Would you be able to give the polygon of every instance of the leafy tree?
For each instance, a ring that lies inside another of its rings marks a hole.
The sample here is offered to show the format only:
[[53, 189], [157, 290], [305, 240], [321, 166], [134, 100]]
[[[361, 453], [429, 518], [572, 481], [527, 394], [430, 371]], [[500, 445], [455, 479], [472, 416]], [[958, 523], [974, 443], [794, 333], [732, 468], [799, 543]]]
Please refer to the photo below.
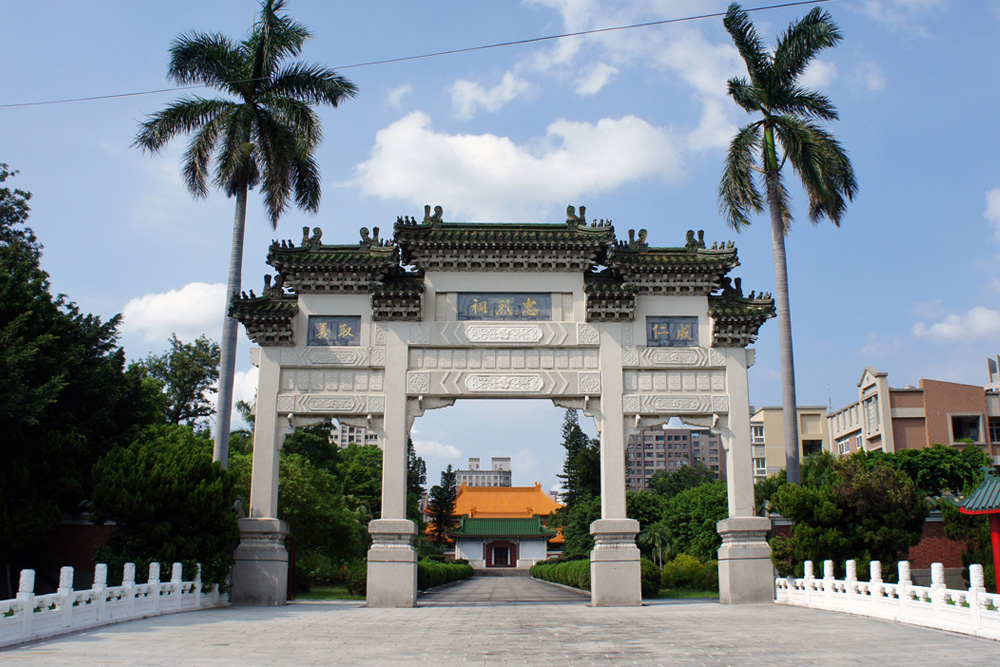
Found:
[[784, 485], [772, 497], [774, 509], [793, 522], [791, 537], [776, 536], [771, 540], [772, 560], [780, 573], [800, 572], [805, 560], [820, 561], [830, 559], [840, 568], [847, 559], [855, 559], [863, 572], [872, 560], [880, 560], [886, 573], [894, 573], [896, 565], [921, 538], [923, 523], [928, 511], [927, 503], [911, 479], [884, 460], [861, 454], [833, 460], [820, 485]]
[[259, 186], [272, 227], [291, 204], [310, 212], [318, 211], [322, 184], [313, 155], [323, 136], [314, 106], [324, 104], [334, 107], [357, 94], [356, 86], [326, 66], [286, 60], [298, 55], [311, 35], [305, 27], [282, 13], [285, 0], [262, 0], [260, 15], [244, 41], [236, 42], [222, 35], [196, 32], [183, 33], [172, 44], [168, 78], [179, 85], [203, 85], [223, 92], [227, 97], [210, 99], [194, 96], [181, 99], [141, 123], [134, 145], [154, 154], [179, 135], [193, 133], [184, 161], [183, 174], [189, 191], [198, 198], [208, 196], [208, 177], [230, 197], [237, 198], [221, 353], [215, 456], [226, 467], [238, 323], [228, 314], [232, 296], [240, 291], [243, 244], [249, 190]]
[[[960, 513], [956, 504], [949, 502], [941, 502], [941, 507], [944, 523], [945, 535], [950, 539], [963, 542], [965, 546], [962, 556], [965, 579], [969, 581], [968, 569], [971, 564], [983, 565], [985, 586], [989, 592], [995, 592], [996, 584], [992, 541], [988, 515], [968, 515]], [[985, 469], [990, 465], [988, 457], [977, 446], [963, 448], [962, 455], [975, 460], [977, 452], [985, 462], [961, 490], [961, 496], [968, 496], [983, 482]]]
[[567, 409], [562, 427], [563, 445], [566, 451], [562, 474], [557, 476], [563, 480], [565, 490], [563, 501], [568, 508], [587, 498], [600, 495], [600, 449], [599, 442], [588, 437], [580, 427], [578, 414], [576, 410]]
[[357, 504], [365, 506], [373, 518], [381, 517], [382, 463], [382, 452], [378, 446], [350, 444], [339, 452], [341, 460], [338, 466], [338, 473], [342, 482], [344, 495], [352, 496]]
[[656, 471], [650, 480], [649, 485], [650, 490], [664, 499], [669, 499], [686, 489], [693, 488], [709, 482], [715, 481], [715, 472], [700, 464], [691, 466], [683, 466], [675, 471], [661, 470]]
[[638, 545], [646, 550], [654, 559], [658, 568], [662, 569], [664, 562], [664, 558], [668, 551], [670, 543], [670, 534], [666, 526], [663, 522], [658, 522], [647, 526], [640, 533], [637, 540]]
[[64, 296], [52, 296], [48, 275], [41, 267], [42, 246], [27, 223], [30, 193], [3, 184], [17, 174], [0, 163], [0, 419], [4, 432], [0, 445], [0, 559], [8, 574], [8, 594], [11, 571], [18, 565], [37, 567], [48, 552], [48, 537], [63, 512], [75, 514], [87, 509], [92, 489], [91, 466], [115, 446], [127, 445], [148, 425], [158, 421], [156, 388], [135, 372], [125, 370], [125, 354], [117, 345], [118, 316], [106, 322], [82, 312]]
[[[723, 23], [745, 62], [750, 80], [738, 76], [728, 81], [728, 94], [745, 111], [762, 117], [740, 129], [732, 141], [719, 187], [719, 206], [729, 225], [738, 231], [748, 225], [750, 213], [762, 213], [766, 202], [770, 215], [780, 347], [784, 425], [788, 482], [799, 484], [798, 434], [787, 269], [784, 238], [792, 221], [782, 169], [787, 162], [795, 170], [809, 198], [809, 215], [814, 224], [826, 216], [838, 227], [848, 201], [852, 201], [858, 187], [850, 160], [838, 141], [820, 122], [836, 120], [839, 113], [826, 96], [800, 86], [799, 79], [819, 51], [837, 45], [843, 37], [829, 13], [816, 7], [779, 37], [773, 52], [765, 47], [746, 11], [734, 2], [729, 7]], [[761, 194], [757, 173], [764, 187]]]
[[287, 436], [282, 447], [282, 454], [295, 454], [303, 456], [315, 467], [336, 474], [342, 461], [338, 448], [331, 440], [332, 425], [328, 420], [323, 423], [296, 429], [293, 433]]
[[423, 520], [419, 507], [420, 499], [424, 492], [424, 486], [426, 482], [426, 462], [416, 454], [412, 439], [407, 435], [408, 455], [407, 494], [407, 516], [419, 525]]
[[239, 530], [233, 508], [236, 497], [235, 478], [211, 459], [212, 442], [184, 426], [162, 425], [150, 429], [131, 445], [112, 450], [95, 465], [94, 518], [98, 521], [114, 520], [118, 525], [107, 546], [107, 554], [113, 563], [159, 561], [168, 563], [182, 561], [203, 563], [203, 579], [212, 582], [224, 582], [232, 563], [230, 552], [239, 539]]
[[587, 496], [571, 506], [568, 505], [560, 511], [562, 523], [563, 534], [565, 539], [564, 558], [589, 558], [591, 552], [594, 547], [594, 540], [590, 533], [590, 526], [592, 522], [601, 518], [601, 500], [599, 496]]
[[441, 473], [440, 484], [431, 487], [428, 507], [431, 517], [431, 524], [430, 532], [431, 540], [436, 544], [444, 544], [446, 540], [446, 533], [459, 525], [454, 515], [457, 497], [456, 474], [449, 463], [446, 470]]
[[183, 424], [193, 427], [203, 426], [216, 411], [210, 396], [214, 391], [214, 383], [218, 373], [220, 346], [203, 335], [191, 343], [183, 343], [172, 333], [170, 340], [170, 349], [161, 355], [151, 355], [136, 364], [141, 371], [161, 385], [164, 398], [163, 412], [165, 421], [172, 424]]
[[657, 522], [662, 518], [664, 502], [662, 498], [652, 493], [643, 491], [627, 491], [626, 496], [626, 517], [639, 521], [641, 530]]
[[887, 459], [889, 463], [909, 476], [923, 495], [933, 497], [948, 494], [959, 494], [970, 484], [982, 477], [981, 467], [991, 463], [987, 454], [979, 446], [968, 446], [960, 450], [956, 448], [935, 443], [929, 447], [903, 450], [892, 454], [875, 453]]
[[721, 481], [712, 481], [680, 492], [665, 503], [662, 522], [655, 524], [665, 530], [669, 544], [668, 557], [672, 558], [680, 554], [687, 554], [705, 562], [715, 559], [722, 539], [717, 532], [717, 523], [728, 516], [728, 496], [726, 483]]

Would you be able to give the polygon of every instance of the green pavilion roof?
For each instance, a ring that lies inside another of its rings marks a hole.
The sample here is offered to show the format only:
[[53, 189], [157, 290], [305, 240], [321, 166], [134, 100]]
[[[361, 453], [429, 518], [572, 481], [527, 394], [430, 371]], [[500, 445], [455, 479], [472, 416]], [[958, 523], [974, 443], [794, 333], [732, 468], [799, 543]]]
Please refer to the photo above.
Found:
[[965, 514], [983, 514], [1000, 513], [1000, 479], [992, 467], [986, 467], [983, 483], [959, 504], [959, 511]]
[[556, 535], [557, 531], [546, 528], [542, 525], [540, 517], [536, 516], [529, 518], [471, 518], [464, 515], [460, 520], [460, 527], [447, 534], [451, 536], [474, 537], [528, 537], [535, 536], [548, 538]]

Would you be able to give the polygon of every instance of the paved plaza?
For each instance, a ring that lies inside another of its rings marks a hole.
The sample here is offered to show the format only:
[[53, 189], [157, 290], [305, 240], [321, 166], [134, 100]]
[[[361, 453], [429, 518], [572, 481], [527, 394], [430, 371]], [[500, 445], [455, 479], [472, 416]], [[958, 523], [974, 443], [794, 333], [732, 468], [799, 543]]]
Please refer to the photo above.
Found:
[[901, 666], [996, 665], [1000, 660], [1000, 644], [947, 633], [827, 612], [775, 605], [726, 606], [707, 601], [659, 601], [636, 608], [592, 608], [586, 595], [521, 577], [480, 577], [421, 596], [417, 609], [369, 609], [356, 602], [295, 603], [281, 608], [226, 608], [178, 614], [125, 623], [0, 652], [0, 665], [389, 665], [396, 667], [411, 665], [533, 665], [585, 667], [591, 665], [738, 666], [875, 665], [882, 667]]

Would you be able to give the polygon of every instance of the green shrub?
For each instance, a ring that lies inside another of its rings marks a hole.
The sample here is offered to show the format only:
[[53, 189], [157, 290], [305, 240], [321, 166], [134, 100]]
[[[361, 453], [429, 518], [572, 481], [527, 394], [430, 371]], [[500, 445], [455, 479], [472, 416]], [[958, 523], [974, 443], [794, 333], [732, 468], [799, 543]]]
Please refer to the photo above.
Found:
[[365, 596], [367, 591], [367, 562], [363, 560], [355, 562], [348, 566], [347, 579], [346, 583], [349, 591], [357, 595]]
[[661, 586], [665, 589], [718, 590], [718, 563], [714, 560], [704, 563], [693, 557], [686, 554], [680, 554], [672, 561], [665, 563], [661, 575]]
[[659, 592], [661, 585], [661, 578], [660, 571], [652, 561], [646, 558], [642, 558], [640, 562], [641, 564], [641, 589], [643, 598], [655, 598]]
[[418, 562], [418, 590], [425, 590], [456, 581], [472, 577], [475, 572], [469, 563], [439, 562], [426, 558]]
[[588, 558], [582, 560], [566, 561], [555, 563], [538, 563], [530, 569], [531, 576], [542, 580], [565, 585], [590, 591], [590, 562]]

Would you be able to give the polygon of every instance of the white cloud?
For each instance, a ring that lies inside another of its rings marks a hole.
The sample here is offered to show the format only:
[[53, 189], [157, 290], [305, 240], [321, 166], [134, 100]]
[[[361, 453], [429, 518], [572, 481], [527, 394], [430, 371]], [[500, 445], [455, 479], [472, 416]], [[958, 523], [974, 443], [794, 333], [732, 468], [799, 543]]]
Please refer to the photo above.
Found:
[[802, 86], [815, 90], [821, 90], [827, 87], [836, 77], [838, 72], [835, 64], [827, 61], [819, 60], [813, 60], [800, 78], [800, 82]]
[[222, 283], [213, 284], [194, 282], [179, 289], [166, 292], [149, 294], [130, 300], [122, 309], [123, 320], [122, 331], [126, 334], [141, 334], [144, 342], [165, 341], [175, 332], [181, 340], [190, 341], [204, 333], [214, 340], [219, 339], [221, 329], [226, 287]]
[[[657, 177], [676, 182], [683, 174], [676, 140], [668, 130], [658, 128], [635, 116], [600, 120], [596, 124], [558, 120], [550, 124], [545, 137], [532, 143], [531, 148], [515, 144], [510, 138], [493, 135], [447, 134], [434, 132], [428, 115], [416, 111], [378, 132], [370, 159], [356, 166], [356, 178], [351, 182], [365, 194], [386, 198], [400, 198], [420, 207], [429, 200], [446, 202], [455, 209], [444, 214], [467, 216], [471, 220], [499, 220], [511, 215], [538, 217], [555, 205], [564, 205], [582, 195], [610, 191], [625, 183], [648, 177]], [[413, 156], [420, 156], [419, 165], [414, 165]]]
[[898, 335], [885, 336], [881, 336], [872, 332], [868, 337], [868, 342], [857, 351], [857, 356], [867, 365], [871, 365], [876, 361], [884, 359], [899, 351], [903, 346], [905, 342], [903, 337]]
[[462, 452], [452, 445], [446, 444], [431, 440], [420, 440], [413, 437], [413, 444], [417, 455], [423, 458], [453, 460], [462, 457]]
[[619, 72], [618, 68], [605, 63], [601, 63], [596, 66], [585, 76], [577, 80], [576, 93], [582, 95], [594, 95], [610, 82]]
[[994, 238], [1000, 244], [1000, 188], [996, 188], [988, 192], [986, 196], [987, 204], [984, 216], [994, 228]]
[[390, 108], [401, 108], [403, 98], [407, 95], [412, 92], [413, 88], [410, 84], [404, 84], [389, 91], [386, 96], [386, 105]]
[[459, 80], [452, 86], [452, 104], [457, 118], [468, 119], [474, 116], [477, 110], [482, 109], [491, 112], [496, 112], [508, 103], [528, 92], [532, 88], [528, 82], [518, 78], [512, 72], [507, 72], [503, 77], [501, 83], [491, 89], [487, 89], [476, 83], [466, 80]]
[[915, 33], [927, 37], [930, 33], [926, 28], [915, 21], [926, 17], [937, 10], [947, 8], [947, 0], [862, 0], [861, 11], [876, 21], [883, 23], [893, 28]]
[[927, 326], [922, 322], [916, 323], [912, 329], [913, 334], [919, 338], [925, 338], [937, 343], [948, 343], [995, 339], [1000, 337], [1000, 311], [994, 310], [980, 306], [972, 309], [963, 315], [950, 314], [940, 321]]
[[858, 77], [863, 83], [868, 90], [875, 92], [881, 91], [886, 86], [886, 78], [881, 68], [877, 65], [873, 63], [866, 63], [859, 68]]

